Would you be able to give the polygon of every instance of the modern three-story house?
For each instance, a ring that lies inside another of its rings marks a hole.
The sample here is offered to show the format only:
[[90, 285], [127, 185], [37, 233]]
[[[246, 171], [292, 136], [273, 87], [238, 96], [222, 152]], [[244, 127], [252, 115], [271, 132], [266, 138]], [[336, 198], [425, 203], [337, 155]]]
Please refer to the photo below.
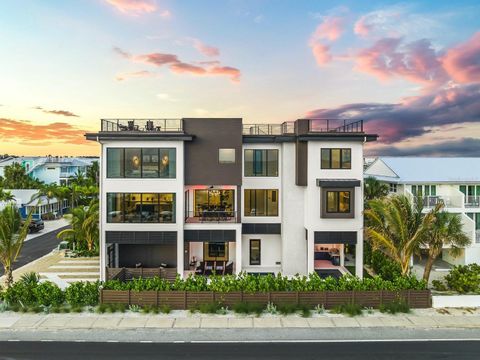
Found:
[[86, 134], [86, 138], [101, 143], [100, 221], [101, 231], [101, 278], [108, 278], [109, 268], [171, 268], [182, 276], [238, 273], [242, 271], [253, 273], [280, 273], [291, 276], [316, 271], [321, 274], [340, 275], [349, 271], [362, 277], [363, 221], [363, 144], [377, 139], [377, 135], [364, 133], [362, 121], [349, 123], [332, 120], [306, 119], [280, 124], [243, 125], [241, 118], [184, 118], [180, 119], [120, 119], [102, 120], [100, 132]]
[[464, 231], [471, 239], [471, 245], [462, 250], [459, 256], [453, 256], [448, 246], [442, 250], [442, 260], [454, 265], [476, 263], [480, 263], [480, 158], [470, 157], [378, 157], [368, 165], [365, 171], [365, 177], [372, 176], [389, 185], [391, 193], [404, 194], [412, 200], [420, 195], [423, 202], [424, 212], [428, 212], [439, 203], [443, 204], [443, 211], [458, 214], [462, 221]]

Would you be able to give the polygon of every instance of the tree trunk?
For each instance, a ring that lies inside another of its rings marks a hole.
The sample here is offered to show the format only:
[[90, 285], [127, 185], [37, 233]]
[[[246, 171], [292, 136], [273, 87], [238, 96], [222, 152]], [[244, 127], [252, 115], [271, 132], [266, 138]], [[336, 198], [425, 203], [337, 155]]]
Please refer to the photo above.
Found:
[[423, 279], [424, 280], [428, 283], [433, 264], [437, 257], [438, 257], [439, 253], [435, 251], [435, 252], [429, 253], [425, 266], [424, 270]]
[[11, 285], [13, 282], [13, 275], [11, 267], [7, 266], [5, 268], [4, 266], [5, 274], [5, 287], [8, 289]]

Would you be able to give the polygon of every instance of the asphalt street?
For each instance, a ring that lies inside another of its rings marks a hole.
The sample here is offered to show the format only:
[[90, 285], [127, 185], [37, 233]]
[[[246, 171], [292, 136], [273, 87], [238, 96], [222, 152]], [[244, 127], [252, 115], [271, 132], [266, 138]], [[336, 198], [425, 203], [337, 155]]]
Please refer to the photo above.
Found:
[[366, 359], [370, 360], [379, 359], [457, 359], [478, 359], [480, 351], [480, 342], [476, 341], [400, 341], [393, 342], [314, 342], [280, 343], [182, 343], [178, 344], [166, 343], [111, 343], [47, 342], [6, 342], [0, 343], [0, 360], [7, 359], [46, 359], [50, 360], [99, 359], [182, 359], [209, 360], [220, 359], [224, 360], [235, 359], [291, 359]]
[[[36, 237], [24, 243], [23, 247], [19, 256], [14, 264], [14, 270], [29, 263], [49, 253], [62, 241], [55, 236], [61, 231], [69, 227], [67, 226], [62, 228], [61, 228]], [[0, 276], [4, 275], [4, 271], [3, 267], [0, 267]]]

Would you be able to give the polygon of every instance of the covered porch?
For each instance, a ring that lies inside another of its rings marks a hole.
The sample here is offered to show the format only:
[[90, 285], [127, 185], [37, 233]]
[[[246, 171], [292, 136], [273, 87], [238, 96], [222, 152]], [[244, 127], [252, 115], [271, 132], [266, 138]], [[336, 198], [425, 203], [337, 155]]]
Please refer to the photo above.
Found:
[[185, 230], [184, 235], [184, 278], [193, 275], [203, 276], [218, 275], [230, 275], [238, 273], [240, 268], [236, 266], [239, 261], [239, 252], [237, 248], [238, 244], [236, 237], [238, 231], [231, 229], [226, 230]]
[[337, 278], [347, 274], [356, 275], [356, 242], [357, 244], [356, 232], [314, 232], [314, 271], [322, 277], [326, 277], [331, 276]]

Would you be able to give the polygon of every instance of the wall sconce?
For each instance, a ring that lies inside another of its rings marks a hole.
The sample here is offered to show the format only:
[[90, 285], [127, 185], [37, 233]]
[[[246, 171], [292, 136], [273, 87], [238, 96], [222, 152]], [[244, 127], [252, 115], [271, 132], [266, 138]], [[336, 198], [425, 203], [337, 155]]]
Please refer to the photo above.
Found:
[[138, 167], [140, 164], [140, 160], [138, 156], [134, 156], [133, 155], [132, 162], [135, 167]]

